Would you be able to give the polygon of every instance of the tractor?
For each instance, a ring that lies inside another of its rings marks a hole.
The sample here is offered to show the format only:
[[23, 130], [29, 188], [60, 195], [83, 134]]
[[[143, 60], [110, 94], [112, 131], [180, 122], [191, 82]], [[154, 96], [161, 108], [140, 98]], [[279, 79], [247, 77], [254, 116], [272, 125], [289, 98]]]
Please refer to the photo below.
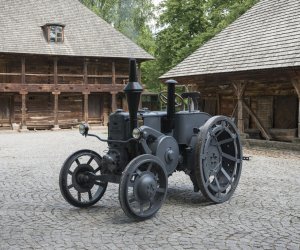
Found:
[[[135, 220], [145, 220], [155, 215], [165, 201], [168, 187], [168, 178], [176, 171], [184, 171], [190, 178], [193, 184], [195, 192], [201, 192], [208, 200], [214, 203], [222, 203], [228, 200], [233, 194], [238, 184], [242, 168], [242, 147], [238, 131], [233, 120], [225, 116], [212, 116], [199, 110], [197, 102], [201, 95], [196, 92], [185, 92], [180, 95], [175, 93], [176, 80], [166, 80], [168, 92], [160, 93], [159, 97], [167, 106], [165, 111], [151, 111], [147, 109], [139, 109], [140, 97], [143, 89], [137, 80], [136, 67], [136, 61], [132, 58], [129, 63], [129, 80], [124, 89], [128, 104], [128, 112], [119, 109], [110, 114], [108, 125], [108, 138], [104, 139], [94, 134], [89, 133], [89, 125], [84, 123], [79, 125], [79, 132], [84, 136], [94, 137], [108, 144], [108, 151], [103, 155], [88, 149], [77, 151], [68, 157], [61, 168], [59, 179], [59, 184], [62, 195], [67, 202], [76, 207], [90, 207], [99, 201], [105, 193], [108, 183], [114, 183], [119, 184], [118, 195], [120, 204], [126, 215]], [[187, 109], [176, 111], [176, 107], [182, 107], [188, 105]]]

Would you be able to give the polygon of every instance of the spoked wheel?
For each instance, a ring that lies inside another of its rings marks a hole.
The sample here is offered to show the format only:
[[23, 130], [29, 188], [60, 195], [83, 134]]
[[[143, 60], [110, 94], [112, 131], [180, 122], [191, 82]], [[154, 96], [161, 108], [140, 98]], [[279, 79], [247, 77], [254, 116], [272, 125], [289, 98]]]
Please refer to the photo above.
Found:
[[94, 204], [99, 201], [105, 192], [107, 186], [107, 182], [100, 182], [99, 180], [95, 180], [93, 176], [101, 175], [101, 156], [95, 152], [90, 150], [80, 150], [71, 155], [64, 163], [60, 172], [59, 181], [60, 189], [64, 199], [72, 205], [78, 207], [88, 207]]
[[[184, 101], [183, 99], [179, 94], [175, 93], [175, 106], [176, 108], [179, 107], [182, 109], [184, 106]], [[168, 100], [167, 93], [168, 95], [167, 91], [163, 91], [158, 94], [160, 95], [158, 95], [161, 102], [166, 105], [168, 104]]]
[[122, 208], [126, 215], [137, 220], [144, 220], [153, 216], [161, 207], [166, 197], [167, 191], [167, 173], [162, 162], [155, 156], [147, 154], [143, 154], [133, 159], [127, 166], [123, 172], [119, 189], [119, 200]]
[[242, 167], [242, 147], [237, 129], [234, 123], [228, 118], [224, 116], [215, 116], [211, 118], [201, 127], [196, 149], [197, 163], [195, 171], [197, 182], [202, 193], [210, 200], [216, 203], [221, 203], [227, 201], [233, 194], [238, 184], [240, 178]]

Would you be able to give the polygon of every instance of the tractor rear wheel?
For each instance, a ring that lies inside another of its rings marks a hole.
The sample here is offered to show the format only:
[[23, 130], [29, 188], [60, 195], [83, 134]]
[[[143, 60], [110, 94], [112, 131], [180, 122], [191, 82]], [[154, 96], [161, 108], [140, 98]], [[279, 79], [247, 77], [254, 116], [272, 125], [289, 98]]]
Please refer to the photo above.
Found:
[[235, 124], [228, 118], [224, 116], [214, 116], [207, 121], [201, 128], [196, 146], [196, 166], [195, 170], [196, 178], [199, 187], [204, 196], [214, 203], [221, 203], [227, 201], [233, 194], [238, 184], [240, 178], [242, 167], [242, 148], [239, 135]]

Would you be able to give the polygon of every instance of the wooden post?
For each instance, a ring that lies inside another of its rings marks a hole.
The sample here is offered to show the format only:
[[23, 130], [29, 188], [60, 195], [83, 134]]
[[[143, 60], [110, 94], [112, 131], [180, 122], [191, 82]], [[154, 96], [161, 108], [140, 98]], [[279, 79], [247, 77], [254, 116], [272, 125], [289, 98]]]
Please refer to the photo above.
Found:
[[88, 92], [84, 92], [83, 94], [84, 98], [84, 112], [83, 116], [84, 116], [83, 118], [86, 124], [87, 122], [88, 124], [88, 97], [89, 93]]
[[217, 107], [217, 114], [219, 115], [221, 111], [220, 102], [220, 94], [218, 93], [216, 93]]
[[26, 97], [28, 93], [29, 92], [24, 91], [20, 91], [22, 101], [21, 112], [22, 112], [21, 117], [21, 124], [20, 131], [26, 131], [28, 130], [26, 124], [26, 110], [27, 112], [26, 104]]
[[83, 114], [83, 119], [85, 123], [88, 123], [88, 104], [89, 100], [88, 99], [88, 95], [90, 94], [88, 90], [88, 59], [85, 58], [84, 60], [83, 71], [84, 76], [83, 83], [85, 85], [86, 91], [83, 92], [83, 99], [84, 103]]
[[83, 84], [86, 85], [88, 84], [88, 60], [86, 59], [84, 59], [84, 79]]
[[137, 75], [138, 73], [138, 80], [141, 85], [142, 80], [141, 77], [141, 64], [139, 63], [137, 63], [138, 71]]
[[[142, 86], [141, 71], [141, 64], [139, 63], [137, 63], [137, 69], [138, 67], [137, 71], [138, 77], [138, 81]], [[139, 109], [142, 109], [142, 96], [141, 94], [139, 105]]]
[[238, 83], [233, 83], [234, 89], [235, 87], [238, 102], [237, 105], [238, 117], [237, 126], [240, 132], [240, 133], [244, 133], [244, 128], [243, 111], [243, 97], [247, 83], [245, 82], [236, 82]]
[[24, 84], [25, 84], [26, 80], [25, 75], [25, 57], [22, 57], [21, 60], [21, 83]]
[[52, 93], [54, 96], [54, 128], [53, 126], [52, 130], [57, 130], [61, 129], [59, 128], [58, 117], [58, 112], [59, 112], [58, 108], [58, 104], [59, 96], [60, 92], [52, 92]]
[[111, 92], [111, 106], [112, 112], [115, 112], [117, 108], [116, 94], [118, 93], [114, 92]]
[[115, 85], [116, 83], [116, 76], [115, 67], [115, 63], [113, 60], [112, 65], [112, 84]]
[[295, 89], [298, 96], [298, 138], [300, 138], [300, 80], [296, 79], [292, 79], [292, 83]]
[[[20, 131], [26, 131], [28, 130], [26, 124], [26, 110], [27, 112], [26, 105], [26, 96], [28, 93], [27, 91], [23, 90], [21, 91], [20, 91], [22, 103], [21, 110], [21, 122]], [[26, 82], [26, 80], [25, 73], [26, 75], [25, 68], [25, 57], [22, 57], [21, 60], [21, 83], [23, 86]], [[25, 85], [24, 87], [21, 88], [25, 88]]]
[[57, 87], [58, 81], [58, 61], [57, 57], [55, 57], [53, 62], [54, 64], [54, 83], [55, 87]]

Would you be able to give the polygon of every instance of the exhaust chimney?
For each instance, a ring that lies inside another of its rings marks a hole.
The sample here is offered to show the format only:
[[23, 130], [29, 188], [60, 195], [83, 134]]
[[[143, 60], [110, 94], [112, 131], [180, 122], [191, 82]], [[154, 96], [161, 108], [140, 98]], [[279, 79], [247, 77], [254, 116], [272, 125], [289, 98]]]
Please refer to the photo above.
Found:
[[177, 84], [177, 81], [170, 79], [171, 80], [167, 80], [166, 83], [168, 87], [168, 93], [167, 98], [168, 96], [167, 111], [167, 127], [168, 127], [166, 132], [170, 132], [174, 129], [175, 125], [175, 84]]
[[125, 86], [124, 91], [125, 92], [128, 105], [129, 114], [130, 120], [130, 131], [132, 132], [133, 129], [137, 127], [138, 123], [137, 122], [137, 115], [140, 99], [141, 94], [143, 90], [142, 86], [140, 84], [137, 80], [136, 65], [136, 60], [134, 59], [130, 59], [129, 64], [130, 62], [129, 75], [129, 81], [127, 85]]

